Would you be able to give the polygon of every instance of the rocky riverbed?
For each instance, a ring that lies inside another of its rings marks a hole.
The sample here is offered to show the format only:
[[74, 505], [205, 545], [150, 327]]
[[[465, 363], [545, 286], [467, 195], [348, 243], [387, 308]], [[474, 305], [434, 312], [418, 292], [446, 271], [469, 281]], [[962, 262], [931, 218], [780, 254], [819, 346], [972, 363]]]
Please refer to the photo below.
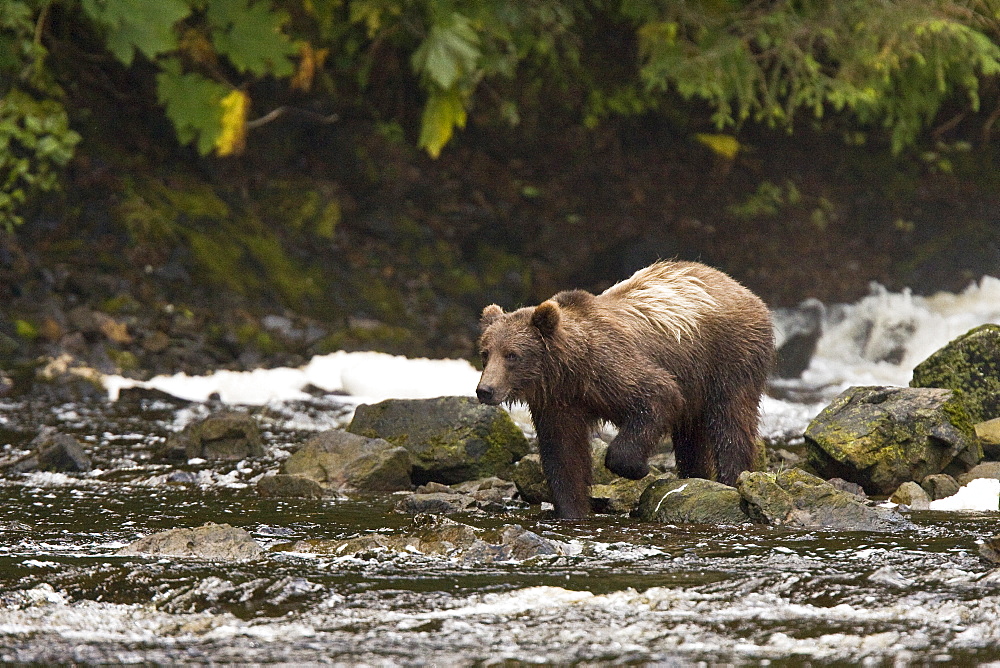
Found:
[[[6, 510], [0, 540], [0, 659], [6, 662], [337, 662], [408, 665], [502, 662], [756, 662], [760, 661], [965, 663], [1000, 659], [1000, 570], [981, 552], [996, 530], [996, 513], [896, 512], [900, 525], [883, 530], [852, 531], [731, 521], [641, 519], [620, 511], [577, 522], [555, 521], [544, 505], [530, 504], [497, 476], [475, 484], [424, 483], [400, 492], [362, 492], [344, 476], [317, 481], [318, 494], [269, 495], [260, 482], [286, 473], [297, 452], [332, 429], [350, 426], [351, 408], [334, 395], [235, 410], [215, 404], [186, 402], [146, 391], [127, 391], [118, 402], [90, 400], [67, 404], [28, 398], [0, 403], [4, 473], [0, 479], [0, 497]], [[80, 444], [87, 470], [46, 471], [28, 464], [39, 432], [61, 434]], [[230, 429], [205, 429], [206, 418], [221, 415]], [[258, 430], [233, 427], [241, 415]], [[247, 439], [245, 454], [233, 441]], [[422, 496], [425, 506], [407, 508]]]
[[[651, 460], [655, 472], [643, 481], [623, 481], [598, 465], [613, 429], [594, 434], [593, 518], [583, 521], [554, 520], [526, 416], [458, 397], [359, 404], [345, 390], [398, 392], [414, 380], [422, 391], [467, 383], [469, 365], [365, 358], [367, 366], [347, 368], [342, 357], [316, 358], [305, 368], [209, 378], [170, 377], [144, 384], [88, 374], [82, 364], [37, 377], [36, 390], [0, 402], [0, 661], [45, 663], [324, 662], [401, 665], [519, 662], [794, 663], [981, 663], [1000, 660], [1000, 539], [997, 535], [1000, 459], [992, 394], [974, 395], [976, 371], [1000, 358], [1000, 327], [979, 327], [928, 358], [913, 388], [877, 386], [870, 377], [895, 373], [879, 349], [905, 360], [921, 348], [891, 327], [862, 327], [875, 317], [858, 306], [861, 320], [825, 315], [823, 338], [804, 341], [799, 379], [775, 379], [763, 410], [769, 458], [732, 487], [676, 478], [669, 446]], [[863, 386], [845, 389], [816, 377], [838, 353], [830, 332], [853, 341], [860, 330], [870, 331], [859, 358], [875, 356]], [[786, 324], [813, 312], [807, 308], [784, 319]], [[94, 380], [115, 389], [110, 401]], [[232, 399], [236, 387], [253, 402]]]

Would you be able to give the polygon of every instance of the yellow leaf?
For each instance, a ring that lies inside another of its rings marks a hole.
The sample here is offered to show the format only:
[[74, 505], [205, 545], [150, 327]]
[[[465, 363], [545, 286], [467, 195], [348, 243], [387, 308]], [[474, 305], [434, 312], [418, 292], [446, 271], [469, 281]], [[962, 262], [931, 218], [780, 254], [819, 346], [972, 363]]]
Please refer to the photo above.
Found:
[[299, 90], [307, 93], [311, 88], [317, 70], [321, 68], [329, 52], [329, 48], [315, 49], [307, 42], [300, 42], [299, 47], [299, 65], [290, 82], [290, 87], [294, 90]]
[[435, 90], [430, 96], [424, 109], [422, 119], [419, 146], [425, 149], [432, 158], [437, 158], [443, 148], [451, 138], [455, 127], [464, 128], [466, 121], [466, 113], [463, 97], [457, 88], [453, 88], [446, 91]]
[[247, 131], [246, 122], [250, 100], [247, 94], [239, 90], [233, 90], [220, 101], [222, 112], [220, 133], [215, 143], [216, 152], [217, 156], [226, 156], [240, 153], [244, 149]]
[[741, 148], [740, 144], [736, 138], [729, 135], [721, 134], [697, 133], [695, 139], [708, 147], [716, 154], [732, 161], [736, 156]]

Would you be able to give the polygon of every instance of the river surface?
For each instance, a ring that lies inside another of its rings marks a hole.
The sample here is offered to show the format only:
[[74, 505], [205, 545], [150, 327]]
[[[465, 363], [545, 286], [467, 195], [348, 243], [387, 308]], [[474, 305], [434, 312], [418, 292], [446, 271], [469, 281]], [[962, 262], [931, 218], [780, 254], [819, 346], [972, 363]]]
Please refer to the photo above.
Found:
[[[359, 557], [295, 552], [294, 541], [351, 538], [375, 532], [406, 532], [413, 518], [393, 512], [394, 496], [311, 499], [260, 498], [253, 484], [311, 435], [347, 421], [357, 400], [314, 391], [311, 397], [296, 386], [294, 396], [245, 402], [262, 425], [268, 456], [236, 463], [155, 464], [152, 455], [169, 434], [220, 406], [150, 399], [56, 405], [35, 399], [0, 402], [0, 460], [21, 456], [41, 426], [51, 425], [80, 439], [96, 467], [87, 474], [0, 474], [0, 663], [249, 663], [411, 665], [594, 663], [825, 665], [1000, 665], [1000, 572], [979, 557], [979, 542], [1000, 532], [997, 512], [912, 512], [915, 529], [894, 534], [804, 531], [748, 526], [660, 525], [624, 516], [598, 516], [586, 521], [556, 521], [536, 507], [453, 517], [481, 529], [513, 524], [576, 547], [571, 556], [539, 557], [523, 562], [469, 564], [443, 555], [372, 553]], [[922, 327], [850, 326], [851, 313], [830, 314], [816, 359], [797, 386], [810, 400], [771, 399], [765, 405], [765, 431], [772, 439], [791, 438], [840, 384], [855, 379], [903, 378], [919, 346]], [[139, 537], [165, 529], [200, 526], [209, 521], [243, 527], [269, 551], [263, 558], [243, 563], [117, 556], [116, 551]], [[875, 305], [853, 304], [855, 310], [913, 323], [914, 297], [875, 294]], [[896, 346], [889, 362], [881, 356], [877, 335]], [[977, 313], [969, 326], [1000, 319], [995, 313]], [[906, 313], [884, 306], [890, 302], [908, 304]], [[927, 322], [941, 327], [942, 316], [929, 316]]]

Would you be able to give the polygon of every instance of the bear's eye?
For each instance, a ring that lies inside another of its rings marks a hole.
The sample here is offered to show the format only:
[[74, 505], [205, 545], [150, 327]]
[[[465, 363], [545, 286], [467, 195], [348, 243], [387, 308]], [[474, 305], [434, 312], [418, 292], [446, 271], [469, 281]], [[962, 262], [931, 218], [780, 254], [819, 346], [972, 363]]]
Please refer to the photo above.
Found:
[[489, 356], [489, 351], [485, 350], [484, 350], [480, 352], [481, 358], [481, 359], [484, 364], [488, 362]]
[[510, 362], [514, 362], [518, 361], [520, 357], [517, 353], [513, 352], [507, 352], [504, 357], [506, 361]]

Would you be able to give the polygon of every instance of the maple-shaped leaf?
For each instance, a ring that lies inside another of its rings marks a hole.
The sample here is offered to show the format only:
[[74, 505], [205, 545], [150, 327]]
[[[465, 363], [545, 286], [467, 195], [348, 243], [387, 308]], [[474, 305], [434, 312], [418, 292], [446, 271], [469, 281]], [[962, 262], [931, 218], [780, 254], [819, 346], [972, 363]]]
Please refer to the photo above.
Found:
[[460, 14], [454, 13], [446, 17], [446, 22], [433, 24], [427, 36], [412, 56], [412, 63], [414, 70], [426, 76], [443, 90], [449, 90], [461, 77], [474, 71], [481, 55], [478, 36], [467, 18]]
[[222, 132], [223, 109], [221, 102], [230, 92], [230, 88], [209, 79], [197, 73], [182, 73], [180, 62], [174, 58], [162, 63], [161, 71], [157, 76], [157, 96], [160, 104], [164, 105], [167, 117], [172, 121], [181, 144], [194, 143], [201, 154], [206, 155], [214, 149]]
[[249, 3], [245, 0], [212, 0], [208, 5], [206, 14], [212, 29], [212, 41], [217, 51], [226, 56], [239, 71], [262, 75], [288, 76], [294, 73], [294, 66], [289, 57], [296, 53], [296, 48], [281, 30], [286, 17], [280, 12], [273, 11], [267, 1]]
[[106, 30], [106, 43], [110, 52], [126, 66], [131, 65], [137, 50], [150, 59], [176, 48], [179, 40], [173, 26], [192, 12], [190, 6], [182, 0], [82, 0], [82, 7], [89, 17]]

